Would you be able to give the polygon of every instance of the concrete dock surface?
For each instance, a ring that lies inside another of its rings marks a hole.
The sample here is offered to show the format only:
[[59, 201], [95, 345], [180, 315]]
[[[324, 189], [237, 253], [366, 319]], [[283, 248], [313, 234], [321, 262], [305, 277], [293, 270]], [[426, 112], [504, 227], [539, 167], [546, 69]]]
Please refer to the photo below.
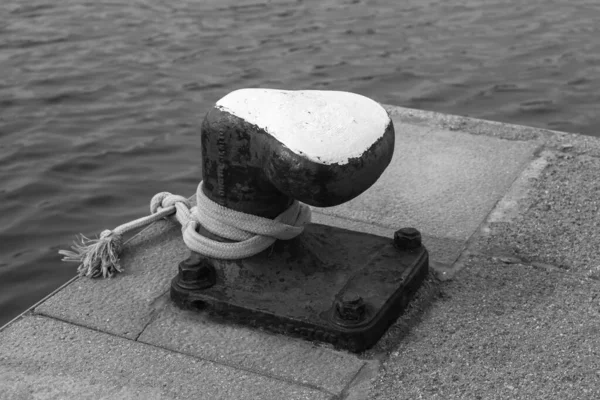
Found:
[[398, 228], [411, 226], [421, 230], [431, 258], [431, 273], [404, 315], [391, 327], [375, 347], [359, 355], [337, 350], [331, 346], [292, 338], [212, 319], [204, 314], [176, 309], [169, 298], [170, 283], [179, 262], [188, 256], [179, 228], [170, 221], [159, 221], [128, 241], [121, 256], [125, 272], [108, 280], [75, 279], [0, 330], [0, 399], [533, 399], [600, 399], [600, 138], [590, 137], [389, 106], [396, 130], [396, 147], [393, 162], [375, 185], [353, 201], [329, 209], [314, 209], [312, 221], [391, 237]]

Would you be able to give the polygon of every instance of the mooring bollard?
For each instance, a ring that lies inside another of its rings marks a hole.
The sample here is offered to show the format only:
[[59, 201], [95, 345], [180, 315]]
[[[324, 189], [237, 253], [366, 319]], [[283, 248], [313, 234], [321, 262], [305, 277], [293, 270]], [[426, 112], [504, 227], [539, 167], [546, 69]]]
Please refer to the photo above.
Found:
[[225, 96], [205, 117], [201, 130], [203, 178], [196, 192], [197, 206], [193, 208], [187, 198], [165, 192], [158, 193], [151, 200], [151, 214], [102, 233], [97, 240], [84, 237], [69, 250], [60, 250], [64, 261], [77, 262], [79, 275], [91, 277], [111, 277], [123, 270], [119, 258], [123, 234], [163, 218], [173, 216], [182, 225], [183, 241], [192, 252], [189, 258], [179, 263], [178, 274], [171, 282], [171, 298], [179, 307], [196, 310], [207, 309], [235, 321], [265, 328], [275, 332], [333, 343], [337, 347], [359, 352], [373, 345], [402, 312], [428, 272], [428, 254], [421, 242], [421, 234], [412, 227], [399, 227], [392, 239], [318, 224], [310, 224], [310, 206], [325, 207], [341, 204], [359, 195], [375, 183], [392, 159], [395, 136], [393, 124], [387, 112], [373, 100], [353, 93], [326, 91], [290, 91], [263, 89], [242, 89]]
[[[318, 207], [339, 205], [359, 195], [374, 184], [392, 159], [395, 136], [393, 123], [383, 107], [371, 99], [353, 93], [326, 91], [289, 91], [265, 89], [242, 89], [225, 96], [206, 114], [201, 131], [203, 180], [198, 192], [198, 233], [205, 238], [231, 246], [233, 252], [237, 251], [237, 241], [250, 244], [256, 238], [271, 236], [271, 240], [247, 257], [192, 252], [190, 259], [180, 262], [178, 275], [172, 281], [171, 298], [181, 308], [200, 310], [206, 309], [235, 321], [265, 328], [280, 333], [333, 343], [338, 347], [358, 352], [373, 345], [405, 308], [410, 297], [420, 285], [428, 271], [428, 253], [420, 243], [420, 234], [414, 229], [404, 229], [392, 239], [318, 224], [308, 224], [309, 211], [301, 202]], [[274, 220], [282, 225], [269, 228], [278, 234], [264, 233], [258, 225]]]

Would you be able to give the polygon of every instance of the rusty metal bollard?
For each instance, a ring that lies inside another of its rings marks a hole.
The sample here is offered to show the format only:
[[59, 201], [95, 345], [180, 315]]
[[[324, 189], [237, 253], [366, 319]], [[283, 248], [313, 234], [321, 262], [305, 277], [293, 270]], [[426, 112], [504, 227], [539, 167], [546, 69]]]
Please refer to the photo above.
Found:
[[[210, 309], [233, 320], [308, 339], [325, 341], [352, 351], [361, 351], [373, 345], [402, 311], [408, 298], [419, 287], [428, 270], [428, 256], [425, 247], [409, 245], [411, 251], [394, 244], [394, 239], [317, 224], [308, 224], [301, 235], [289, 240], [278, 240], [269, 249], [245, 259], [229, 261], [192, 254], [193, 262], [182, 263], [171, 287], [171, 297], [178, 306], [190, 309]], [[272, 219], [284, 211], [296, 200], [315, 207], [335, 206], [355, 198], [374, 184], [393, 158], [395, 135], [393, 122], [383, 107], [371, 99], [353, 93], [320, 91], [289, 91], [266, 89], [242, 89], [226, 95], [205, 115], [201, 131], [203, 193], [211, 200], [229, 209]], [[198, 233], [212, 239], [226, 241], [200, 225]]]

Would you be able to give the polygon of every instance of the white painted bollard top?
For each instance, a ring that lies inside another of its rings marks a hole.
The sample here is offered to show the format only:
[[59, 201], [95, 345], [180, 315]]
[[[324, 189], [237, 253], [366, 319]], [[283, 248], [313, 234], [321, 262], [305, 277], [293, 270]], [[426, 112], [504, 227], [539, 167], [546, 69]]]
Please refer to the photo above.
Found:
[[295, 153], [315, 162], [323, 164], [347, 164], [351, 158], [359, 157], [383, 136], [390, 122], [388, 114], [380, 104], [364, 96], [353, 93], [337, 91], [319, 91], [311, 90], [295, 91], [249, 88], [234, 91], [224, 97], [216, 103], [216, 108], [240, 118], [264, 130]]

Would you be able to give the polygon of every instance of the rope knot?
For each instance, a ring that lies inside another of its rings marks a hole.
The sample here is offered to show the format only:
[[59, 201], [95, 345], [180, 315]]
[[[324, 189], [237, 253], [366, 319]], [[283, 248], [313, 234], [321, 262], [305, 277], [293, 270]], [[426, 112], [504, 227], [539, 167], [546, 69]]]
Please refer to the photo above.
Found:
[[168, 192], [162, 192], [157, 194], [152, 198], [150, 206], [151, 213], [155, 214], [163, 209], [169, 208], [174, 206], [178, 203], [183, 203], [188, 209], [191, 208], [191, 204], [188, 199], [182, 196], [178, 195], [174, 195]]
[[[63, 261], [70, 261], [79, 263], [78, 271], [81, 276], [98, 277], [110, 277], [122, 270], [119, 258], [123, 245], [123, 234], [164, 218], [173, 215], [182, 227], [184, 243], [193, 251], [212, 258], [230, 260], [246, 258], [265, 250], [277, 240], [288, 240], [301, 234], [306, 224], [310, 223], [311, 211], [309, 207], [296, 201], [274, 219], [269, 219], [233, 210], [214, 202], [203, 193], [201, 181], [196, 192], [197, 206], [193, 208], [189, 200], [182, 196], [164, 192], [156, 194], [151, 201], [150, 208], [152, 215], [133, 220], [114, 229], [103, 231], [98, 239], [90, 239], [82, 236], [79, 243], [74, 243], [71, 250], [60, 250], [59, 254], [63, 255]], [[204, 229], [228, 241], [213, 240], [198, 233], [196, 229], [200, 223]]]

